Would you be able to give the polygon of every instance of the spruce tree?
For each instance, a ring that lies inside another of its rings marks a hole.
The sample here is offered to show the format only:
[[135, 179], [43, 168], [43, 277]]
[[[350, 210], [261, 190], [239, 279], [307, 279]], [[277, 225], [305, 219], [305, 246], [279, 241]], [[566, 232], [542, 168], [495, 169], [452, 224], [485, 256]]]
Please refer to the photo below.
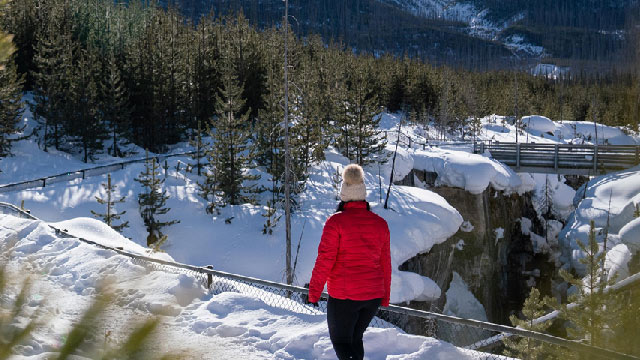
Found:
[[[528, 297], [523, 304], [522, 313], [522, 318], [518, 318], [515, 314], [510, 316], [510, 320], [513, 326], [524, 329], [539, 332], [545, 332], [551, 325], [551, 320], [541, 321], [536, 320], [546, 314], [547, 300], [541, 298], [539, 290], [535, 288], [532, 288]], [[518, 337], [506, 337], [503, 341], [506, 347], [506, 355], [518, 358], [524, 360], [535, 360], [545, 358], [552, 350], [547, 344], [530, 338]]]
[[22, 104], [21, 99], [23, 78], [17, 74], [17, 68], [12, 58], [4, 62], [0, 62], [0, 66], [4, 66], [4, 70], [0, 70], [0, 158], [5, 157], [11, 154], [11, 144], [13, 140], [8, 137], [16, 132], [22, 109]]
[[113, 157], [120, 157], [124, 155], [120, 149], [119, 144], [126, 143], [128, 139], [130, 131], [130, 108], [128, 104], [128, 99], [125, 86], [114, 50], [110, 50], [108, 55], [106, 68], [100, 82], [100, 90], [99, 109], [105, 126], [109, 127], [109, 135], [112, 141], [112, 146], [109, 151]]
[[141, 216], [148, 232], [147, 245], [157, 250], [167, 241], [167, 236], [161, 232], [163, 228], [180, 222], [179, 220], [165, 221], [161, 221], [158, 216], [167, 214], [170, 208], [165, 207], [166, 202], [169, 198], [165, 189], [162, 188], [165, 180], [160, 175], [160, 167], [157, 162], [155, 157], [149, 158], [148, 154], [145, 163], [145, 168], [135, 180], [142, 185], [143, 190], [138, 196], [138, 202]]
[[381, 107], [379, 106], [373, 76], [370, 72], [371, 67], [368, 61], [362, 61], [350, 64], [347, 76], [349, 86], [345, 93], [344, 113], [338, 121], [341, 130], [337, 139], [337, 146], [346, 157], [360, 165], [364, 165], [374, 160], [374, 156], [382, 151], [386, 145], [385, 141], [380, 139], [378, 127], [380, 120]]
[[46, 152], [48, 146], [53, 145], [58, 151], [60, 149], [64, 116], [63, 108], [65, 101], [65, 95], [68, 90], [68, 69], [72, 59], [68, 59], [69, 53], [64, 51], [66, 45], [72, 42], [70, 31], [67, 26], [58, 26], [59, 22], [55, 14], [51, 14], [48, 22], [37, 36], [34, 63], [36, 70], [34, 75], [35, 83], [33, 91], [35, 101], [32, 111], [36, 119], [41, 122], [44, 131], [43, 138], [43, 147]]
[[596, 236], [594, 221], [590, 220], [589, 240], [588, 245], [576, 240], [585, 257], [579, 259], [580, 263], [584, 265], [586, 270], [586, 276], [582, 278], [577, 277], [562, 268], [560, 274], [563, 279], [576, 288], [577, 292], [568, 298], [569, 303], [574, 303], [578, 305], [570, 307], [564, 305], [560, 306], [561, 314], [569, 323], [567, 330], [568, 336], [572, 339], [585, 341], [594, 346], [605, 346], [605, 331], [610, 329], [612, 322], [620, 311], [620, 296], [613, 292], [605, 292], [606, 287], [614, 285], [616, 278], [607, 279], [607, 275], [601, 265], [606, 254], [600, 251]]
[[119, 198], [115, 197], [117, 186], [112, 184], [111, 177], [108, 173], [108, 182], [101, 185], [106, 193], [106, 199], [97, 196], [95, 197], [97, 202], [102, 205], [106, 205], [106, 213], [102, 214], [90, 210], [92, 214], [103, 221], [114, 230], [121, 232], [124, 228], [128, 227], [129, 221], [116, 225], [113, 221], [119, 220], [121, 216], [127, 212], [123, 211], [119, 213], [114, 209], [115, 204], [122, 203], [125, 201], [125, 195]]
[[67, 132], [75, 137], [80, 141], [83, 152], [83, 161], [86, 163], [93, 158], [93, 154], [102, 149], [102, 141], [107, 137], [103, 124], [98, 117], [97, 106], [98, 93], [97, 84], [95, 80], [96, 65], [96, 57], [92, 50], [78, 49], [77, 61], [73, 69], [75, 69], [70, 86], [70, 97], [67, 101]]
[[235, 205], [253, 201], [252, 192], [254, 191], [252, 186], [248, 186], [244, 181], [257, 180], [256, 176], [249, 175], [245, 172], [250, 169], [254, 158], [253, 149], [250, 145], [250, 130], [248, 122], [248, 114], [242, 111], [244, 105], [244, 101], [241, 96], [243, 87], [238, 81], [232, 64], [227, 60], [223, 70], [221, 95], [217, 97], [216, 104], [217, 116], [211, 124], [208, 135], [214, 140], [209, 152], [210, 163], [209, 167], [210, 171], [208, 178], [213, 177], [215, 178], [207, 181], [211, 186], [215, 182], [215, 188], [219, 189], [222, 195], [220, 205], [224, 206], [228, 204]]

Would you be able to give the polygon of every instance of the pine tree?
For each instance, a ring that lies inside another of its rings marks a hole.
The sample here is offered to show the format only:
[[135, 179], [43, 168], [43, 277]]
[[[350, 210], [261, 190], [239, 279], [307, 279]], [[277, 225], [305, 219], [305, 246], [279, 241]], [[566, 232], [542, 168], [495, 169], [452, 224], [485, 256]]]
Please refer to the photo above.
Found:
[[17, 126], [22, 110], [22, 102], [21, 102], [23, 78], [17, 74], [17, 68], [12, 58], [5, 62], [0, 62], [0, 66], [5, 67], [0, 72], [0, 158], [5, 157], [11, 154], [11, 144], [14, 140], [8, 137], [18, 131]]
[[67, 133], [74, 136], [79, 139], [83, 150], [83, 161], [86, 163], [93, 158], [93, 154], [97, 151], [102, 149], [102, 141], [106, 138], [106, 134], [103, 124], [97, 115], [97, 103], [98, 93], [97, 84], [95, 80], [96, 64], [96, 57], [92, 50], [79, 49], [77, 56], [77, 61], [74, 67], [75, 71], [71, 78], [70, 91], [70, 97], [67, 101]]
[[119, 157], [124, 155], [119, 148], [119, 144], [125, 143], [130, 135], [130, 110], [124, 82], [121, 77], [121, 71], [114, 51], [109, 51], [105, 72], [102, 77], [100, 84], [100, 90], [99, 109], [103, 120], [105, 124], [109, 129], [110, 136], [113, 142], [112, 146], [109, 150], [112, 156]]
[[195, 153], [189, 156], [195, 161], [195, 165], [193, 164], [189, 165], [193, 168], [194, 166], [197, 170], [197, 175], [201, 176], [203, 165], [203, 158], [205, 158], [206, 154], [204, 150], [204, 145], [202, 139], [203, 130], [201, 126], [201, 122], [199, 119], [197, 122], [197, 129], [193, 130], [189, 139], [189, 144], [195, 148]]
[[145, 163], [145, 168], [135, 180], [141, 184], [143, 188], [143, 192], [138, 195], [138, 201], [140, 213], [148, 232], [147, 245], [157, 250], [167, 241], [167, 235], [163, 234], [161, 230], [165, 227], [170, 226], [179, 222], [179, 220], [165, 221], [158, 220], [158, 216], [167, 214], [170, 208], [165, 207], [166, 202], [169, 198], [165, 189], [162, 188], [164, 181], [160, 176], [160, 168], [155, 157], [149, 158], [148, 154]]
[[586, 267], [586, 275], [583, 279], [576, 277], [564, 269], [560, 271], [561, 277], [570, 284], [575, 286], [577, 292], [569, 297], [569, 302], [578, 305], [570, 307], [565, 305], [559, 306], [563, 317], [570, 323], [567, 329], [568, 336], [573, 339], [586, 341], [592, 346], [605, 346], [605, 333], [610, 327], [620, 310], [620, 296], [612, 292], [605, 292], [606, 287], [613, 285], [616, 281], [615, 277], [608, 279], [602, 265], [606, 253], [600, 251], [596, 236], [594, 221], [590, 220], [589, 243], [585, 245], [581, 241], [577, 240], [578, 245], [585, 256], [578, 260]]
[[[248, 126], [248, 114], [243, 112], [244, 102], [241, 96], [242, 92], [242, 85], [238, 83], [233, 67], [230, 62], [226, 60], [226, 64], [223, 68], [221, 96], [217, 96], [216, 107], [219, 116], [211, 124], [209, 135], [214, 141], [208, 152], [209, 162], [209, 173], [206, 181], [210, 189], [216, 189], [221, 192], [220, 205], [224, 206], [228, 204], [235, 205], [253, 201], [251, 194], [253, 187], [246, 185], [244, 181], [257, 180], [256, 176], [249, 175], [245, 172], [251, 168], [254, 156], [253, 150], [250, 146], [250, 130]], [[216, 191], [207, 190], [202, 192], [211, 195]]]
[[346, 157], [361, 165], [371, 162], [376, 154], [382, 151], [386, 144], [379, 136], [378, 126], [380, 118], [381, 109], [378, 105], [378, 100], [368, 62], [352, 65], [348, 73], [349, 89], [343, 94], [347, 96], [343, 99], [344, 115], [339, 118], [338, 124], [341, 129], [337, 139], [337, 146]]
[[[35, 85], [33, 90], [35, 103], [32, 110], [37, 121], [41, 121], [44, 132], [43, 137], [43, 147], [46, 152], [48, 146], [54, 145], [56, 149], [60, 150], [64, 117], [63, 107], [65, 102], [65, 95], [68, 90], [68, 77], [66, 75], [72, 59], [68, 59], [69, 53], [65, 51], [65, 44], [69, 45], [72, 41], [69, 26], [57, 26], [60, 22], [54, 14], [48, 15], [51, 17], [45, 25], [43, 30], [37, 35], [34, 64], [36, 66], [35, 79]], [[46, 9], [41, 11], [46, 13]], [[50, 134], [50, 129], [54, 130]]]
[[119, 220], [121, 216], [127, 212], [123, 211], [119, 213], [114, 209], [115, 204], [124, 202], [126, 197], [124, 196], [118, 199], [114, 197], [117, 187], [116, 185], [112, 185], [110, 173], [108, 176], [108, 182], [101, 185], [106, 193], [106, 199], [96, 196], [96, 201], [102, 205], [106, 205], [106, 213], [102, 214], [95, 212], [92, 209], [91, 212], [95, 217], [99, 218], [116, 231], [121, 232], [124, 228], [128, 227], [129, 222], [127, 221], [118, 225], [114, 224], [114, 220]]
[[[522, 313], [522, 320], [515, 315], [510, 315], [510, 320], [513, 326], [524, 329], [539, 332], [544, 332], [551, 326], [552, 320], [540, 321], [535, 321], [546, 314], [546, 307], [549, 301], [541, 298], [539, 290], [535, 288], [532, 288], [528, 297], [523, 304]], [[545, 358], [551, 350], [547, 344], [530, 338], [510, 337], [506, 337], [503, 341], [506, 347], [506, 355], [525, 360], [535, 360]]]

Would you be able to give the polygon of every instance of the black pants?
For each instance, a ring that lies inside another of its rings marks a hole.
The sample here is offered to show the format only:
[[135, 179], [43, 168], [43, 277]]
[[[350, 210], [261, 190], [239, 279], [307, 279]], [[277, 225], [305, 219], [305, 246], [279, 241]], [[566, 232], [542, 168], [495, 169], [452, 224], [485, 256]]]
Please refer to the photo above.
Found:
[[376, 313], [381, 303], [381, 299], [375, 299], [362, 301], [337, 299], [330, 297], [327, 306], [327, 318], [330, 337], [337, 356], [340, 360], [353, 359], [362, 360], [364, 357], [363, 338], [363, 334]]

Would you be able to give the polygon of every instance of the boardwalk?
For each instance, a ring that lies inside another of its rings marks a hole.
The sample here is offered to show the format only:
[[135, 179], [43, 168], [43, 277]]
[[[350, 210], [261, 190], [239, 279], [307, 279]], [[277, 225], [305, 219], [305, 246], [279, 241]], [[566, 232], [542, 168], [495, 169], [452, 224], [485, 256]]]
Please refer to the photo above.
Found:
[[485, 143], [479, 142], [474, 144], [474, 153], [480, 153], [489, 152], [493, 158], [511, 167], [514, 171], [521, 172], [560, 174], [573, 175], [597, 175], [629, 168], [640, 164], [640, 146], [632, 145], [576, 145], [554, 144], [518, 143], [495, 142]]

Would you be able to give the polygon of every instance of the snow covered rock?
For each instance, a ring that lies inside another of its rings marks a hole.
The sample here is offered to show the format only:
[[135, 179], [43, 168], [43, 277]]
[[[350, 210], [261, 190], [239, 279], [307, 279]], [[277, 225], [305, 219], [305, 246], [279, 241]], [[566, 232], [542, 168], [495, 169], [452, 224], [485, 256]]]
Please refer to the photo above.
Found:
[[522, 117], [521, 121], [524, 127], [526, 127], [527, 131], [533, 131], [541, 133], [551, 133], [553, 134], [556, 129], [555, 123], [550, 119], [546, 117], [537, 115], [526, 116]]

